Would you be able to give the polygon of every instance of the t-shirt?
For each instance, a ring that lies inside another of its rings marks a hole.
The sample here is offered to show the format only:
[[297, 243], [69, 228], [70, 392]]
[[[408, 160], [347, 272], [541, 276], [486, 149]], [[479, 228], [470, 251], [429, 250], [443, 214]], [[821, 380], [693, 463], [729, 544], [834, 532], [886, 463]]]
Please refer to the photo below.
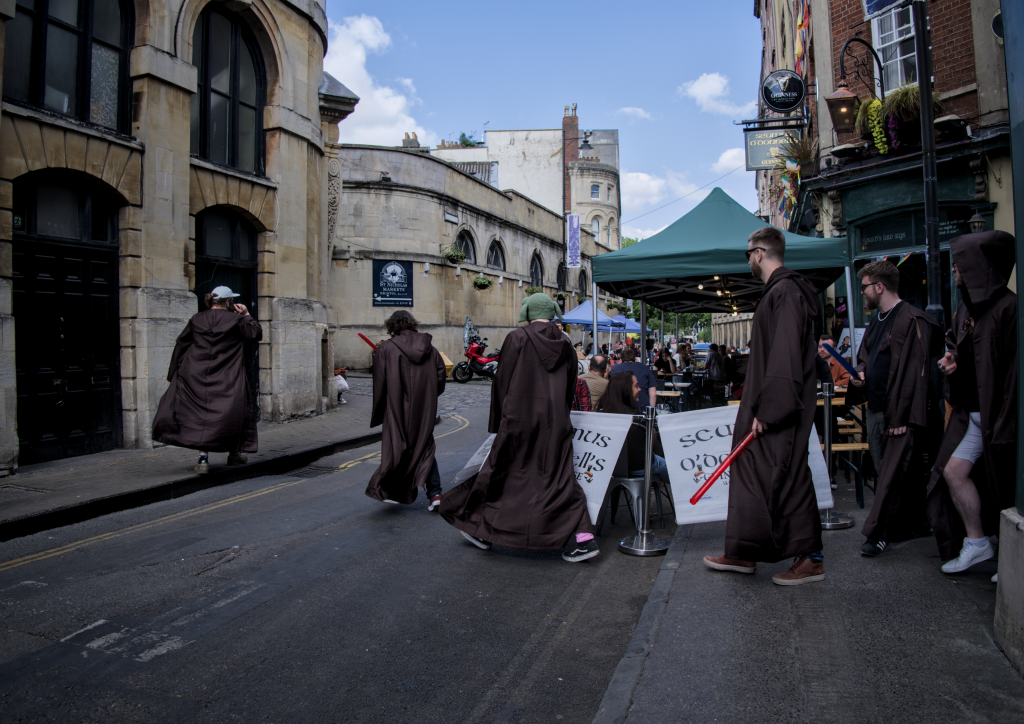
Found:
[[590, 391], [592, 411], [596, 411], [600, 409], [600, 401], [602, 397], [607, 389], [609, 383], [607, 379], [592, 371], [588, 371], [579, 378], [585, 381]]
[[876, 312], [875, 317], [868, 326], [865, 339], [869, 353], [866, 375], [866, 391], [869, 410], [883, 413], [886, 409], [886, 393], [892, 357], [891, 352], [891, 334], [897, 309], [904, 303], [900, 301], [885, 313]]
[[640, 393], [637, 402], [637, 409], [642, 412], [644, 408], [649, 405], [649, 388], [656, 387], [657, 383], [654, 375], [646, 365], [638, 362], [623, 362], [612, 367], [611, 371], [611, 375], [629, 372], [636, 376], [640, 389]]
[[655, 361], [654, 365], [656, 369], [664, 372], [665, 373], [671, 373], [671, 362], [660, 357]]

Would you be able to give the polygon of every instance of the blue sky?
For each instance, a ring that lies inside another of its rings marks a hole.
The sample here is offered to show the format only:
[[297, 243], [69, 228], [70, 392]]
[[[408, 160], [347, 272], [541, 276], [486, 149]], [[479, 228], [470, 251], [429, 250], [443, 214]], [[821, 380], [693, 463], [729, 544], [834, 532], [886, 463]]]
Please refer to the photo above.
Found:
[[[760, 27], [749, 0], [643, 3], [604, 2], [572, 3], [523, 1], [513, 4], [448, 2], [438, 5], [407, 2], [328, 2], [329, 46], [324, 68], [359, 95], [362, 101], [340, 127], [341, 142], [399, 145], [405, 131], [414, 131], [433, 146], [441, 139], [457, 139], [459, 133], [492, 129], [559, 128], [565, 104], [577, 103], [581, 128], [619, 128], [624, 235], [649, 236], [686, 213], [717, 184], [752, 211], [757, 209], [753, 175], [741, 168], [703, 190], [694, 190], [743, 165], [742, 132], [732, 121], [754, 116], [761, 52]], [[661, 210], [647, 213], [686, 194], [690, 196]]]

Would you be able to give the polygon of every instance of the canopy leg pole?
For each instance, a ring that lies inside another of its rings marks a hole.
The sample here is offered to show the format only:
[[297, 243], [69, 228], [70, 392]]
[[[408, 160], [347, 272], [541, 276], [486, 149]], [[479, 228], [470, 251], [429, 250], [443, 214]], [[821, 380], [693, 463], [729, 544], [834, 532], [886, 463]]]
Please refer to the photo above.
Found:
[[591, 292], [592, 312], [594, 349], [593, 354], [599, 353], [598, 322], [597, 293], [597, 288], [596, 281], [591, 278]]
[[619, 543], [619, 550], [627, 555], [640, 556], [650, 556], [665, 555], [670, 545], [669, 541], [653, 535], [650, 530], [650, 502], [652, 475], [651, 469], [653, 450], [653, 437], [656, 423], [655, 408], [646, 405], [643, 417], [646, 435], [644, 482], [641, 495], [640, 514], [637, 524], [638, 530], [636, 535], [622, 539]]
[[[824, 406], [823, 412], [824, 424], [823, 434], [824, 438], [824, 452], [830, 487], [834, 487], [832, 483], [832, 426], [834, 422], [832, 415], [832, 399], [834, 395], [834, 383], [821, 382]], [[840, 514], [833, 514], [833, 509], [827, 509], [824, 513], [819, 514], [822, 529], [827, 530], [843, 529], [853, 527], [854, 523], [854, 517]]]

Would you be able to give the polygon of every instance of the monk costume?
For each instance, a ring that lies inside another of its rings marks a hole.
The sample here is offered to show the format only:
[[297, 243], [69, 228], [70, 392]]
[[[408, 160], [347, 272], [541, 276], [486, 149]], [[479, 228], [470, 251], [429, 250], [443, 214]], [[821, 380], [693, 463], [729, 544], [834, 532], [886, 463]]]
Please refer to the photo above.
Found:
[[757, 561], [772, 562], [795, 557], [794, 564], [786, 574], [773, 575], [773, 582], [784, 586], [824, 579], [820, 517], [808, 461], [808, 445], [816, 408], [816, 368], [817, 348], [813, 333], [813, 320], [821, 314], [817, 290], [804, 276], [780, 266], [771, 273], [752, 321], [749, 363], [733, 436], [733, 448], [750, 433], [755, 419], [767, 425], [732, 462], [724, 557], [705, 557], [708, 568], [754, 574]]
[[[952, 409], [927, 490], [927, 510], [942, 559], [954, 559], [942, 567], [944, 572], [957, 573], [996, 555], [987, 536], [998, 534], [1000, 511], [1014, 506], [1016, 459], [1017, 394], [1017, 318], [1016, 295], [1006, 287], [1015, 259], [1014, 237], [1002, 231], [988, 231], [956, 237], [950, 243], [952, 257], [961, 278], [961, 300], [946, 338], [946, 347], [956, 362], [956, 370], [947, 377], [946, 397]], [[976, 487], [984, 538], [968, 541], [964, 522], [953, 502], [944, 472], [952, 456], [973, 462], [968, 481]]]
[[416, 500], [419, 487], [425, 487], [429, 502], [427, 511], [435, 511], [440, 503], [441, 489], [439, 473], [435, 457], [436, 448], [433, 433], [437, 412], [437, 400], [445, 389], [446, 369], [441, 355], [432, 345], [432, 335], [419, 332], [416, 320], [407, 311], [399, 310], [387, 320], [386, 325], [391, 338], [381, 343], [376, 350], [373, 367], [373, 399], [370, 426], [382, 425], [381, 464], [371, 478], [365, 492], [367, 496], [383, 502], [409, 504]]
[[[928, 473], [926, 459], [929, 447], [929, 413], [928, 400], [931, 359], [938, 356], [939, 328], [928, 314], [901, 299], [884, 314], [879, 307], [866, 327], [856, 360], [858, 372], [867, 371], [864, 386], [848, 385], [846, 401], [849, 406], [866, 401], [872, 406], [871, 387], [874, 382], [884, 393], [880, 461], [875, 484], [873, 505], [861, 529], [866, 539], [861, 548], [862, 555], [873, 557], [880, 555], [891, 542], [924, 535], [927, 531], [924, 499]], [[864, 274], [872, 265], [868, 265], [859, 273]], [[889, 433], [901, 429], [906, 430], [900, 434]]]
[[488, 455], [478, 473], [442, 496], [440, 515], [475, 545], [485, 550], [493, 544], [525, 549], [549, 549], [563, 547], [562, 558], [573, 563], [599, 554], [583, 491], [574, 476], [570, 411], [577, 375], [577, 358], [567, 337], [551, 319], [562, 316], [555, 302], [540, 292], [525, 299], [518, 320], [529, 323], [510, 332], [502, 345], [500, 362], [492, 387], [489, 432], [497, 434]]

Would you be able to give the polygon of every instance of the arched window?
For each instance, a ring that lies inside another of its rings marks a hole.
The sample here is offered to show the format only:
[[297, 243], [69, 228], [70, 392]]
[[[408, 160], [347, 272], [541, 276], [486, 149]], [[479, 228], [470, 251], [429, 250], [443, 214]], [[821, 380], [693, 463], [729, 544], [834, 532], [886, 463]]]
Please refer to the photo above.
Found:
[[499, 242], [496, 240], [492, 241], [488, 250], [486, 265], [490, 268], [502, 271], [506, 270], [504, 255]]
[[591, 225], [591, 229], [595, 239], [595, 241], [600, 241], [600, 230], [601, 226], [599, 218], [595, 217], [592, 221]]
[[611, 247], [612, 241], [612, 228], [614, 223], [614, 219], [610, 218], [608, 221], [606, 228], [606, 245]]
[[541, 287], [543, 286], [543, 269], [540, 257], [536, 254], [534, 254], [531, 260], [530, 269], [530, 275], [531, 285]]
[[475, 249], [471, 237], [465, 230], [459, 233], [455, 242], [455, 249], [462, 252], [465, 256], [465, 262], [476, 264]]
[[564, 262], [560, 262], [557, 269], [556, 278], [556, 283], [558, 291], [566, 291], [567, 279], [566, 281], [567, 273]]
[[250, 32], [236, 17], [224, 13], [210, 5], [202, 12], [194, 31], [192, 60], [198, 71], [197, 91], [191, 98], [191, 153], [201, 158], [247, 172], [262, 175], [264, 171], [264, 146], [262, 124], [263, 107], [265, 103], [265, 75], [260, 54]]
[[581, 269], [578, 276], [578, 285], [579, 291], [588, 296], [592, 295], [587, 274], [585, 270]]
[[127, 132], [128, 123], [126, 98], [128, 93], [127, 58], [132, 42], [131, 4], [115, 0], [17, 0], [14, 20], [7, 21], [5, 35], [3, 95], [6, 100], [44, 109], [120, 132]]
[[200, 302], [200, 309], [205, 308], [203, 302], [205, 295], [216, 287], [223, 285], [242, 295], [239, 300], [248, 306], [252, 315], [257, 315], [254, 307], [256, 300], [256, 231], [241, 215], [226, 207], [212, 207], [196, 216], [196, 262], [195, 291]]

